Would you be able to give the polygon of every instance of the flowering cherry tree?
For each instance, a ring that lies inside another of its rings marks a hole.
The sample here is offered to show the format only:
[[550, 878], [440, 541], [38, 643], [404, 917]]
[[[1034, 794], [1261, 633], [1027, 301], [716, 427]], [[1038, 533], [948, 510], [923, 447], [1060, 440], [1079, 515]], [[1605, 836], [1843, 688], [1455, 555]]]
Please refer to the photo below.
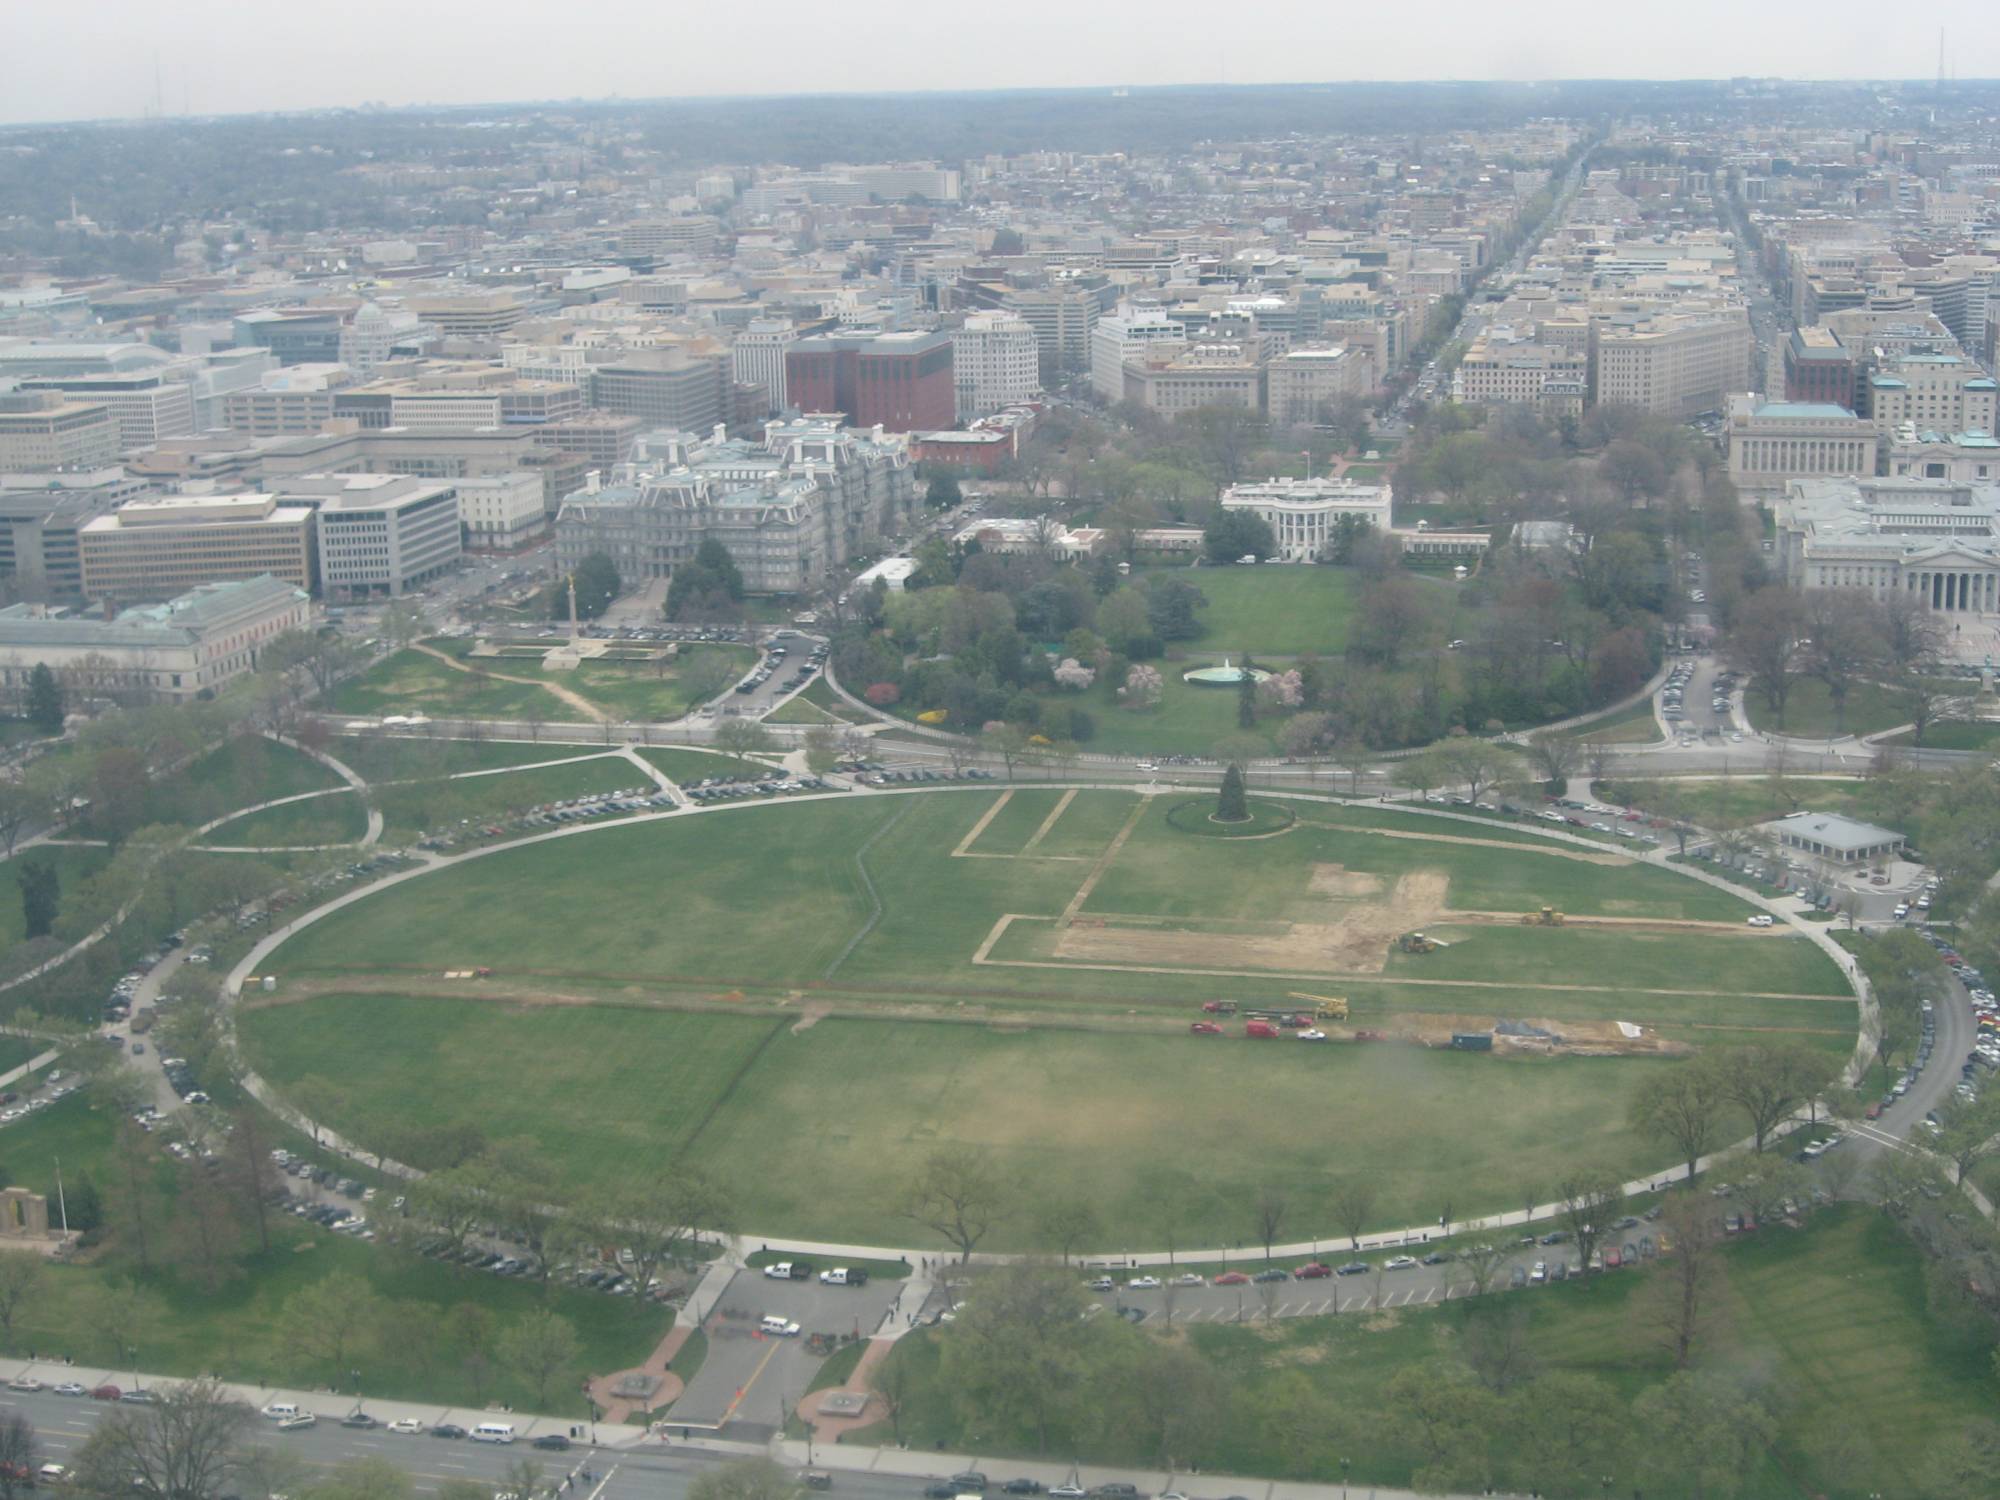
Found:
[[1125, 683], [1119, 690], [1119, 696], [1126, 706], [1136, 709], [1150, 707], [1160, 702], [1163, 690], [1163, 678], [1158, 670], [1146, 664], [1134, 664], [1128, 671]]

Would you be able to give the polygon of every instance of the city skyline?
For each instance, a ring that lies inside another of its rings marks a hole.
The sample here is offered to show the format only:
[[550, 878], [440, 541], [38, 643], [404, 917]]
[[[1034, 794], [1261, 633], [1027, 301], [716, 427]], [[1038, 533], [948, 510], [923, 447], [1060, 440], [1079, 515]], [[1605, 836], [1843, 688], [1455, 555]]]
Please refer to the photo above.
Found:
[[[1128, 14], [1034, 0], [1011, 9], [992, 46], [954, 47], [925, 10], [905, 0], [875, 6], [868, 25], [830, 30], [798, 0], [781, 0], [753, 11], [693, 17], [617, 0], [589, 0], [552, 27], [545, 9], [507, 0], [407, 8], [369, 0], [345, 8], [340, 26], [302, 27], [294, 10], [266, 13], [212, 0], [193, 0], [170, 13], [122, 0], [25, 11], [10, 19], [10, 51], [17, 65], [0, 110], [2, 124], [359, 107], [461, 106], [536, 101], [1246, 84], [1771, 77], [1802, 80], [1929, 80], [1942, 68], [1958, 81], [2000, 75], [2000, 42], [1972, 4], [1950, 3], [1914, 18], [1903, 36], [1884, 38], [1879, 13], [1848, 0], [1806, 11], [1783, 6], [1748, 12], [1710, 0], [1683, 6], [1671, 32], [1647, 34], [1642, 50], [1582, 0], [1544, 0], [1528, 20], [1449, 0], [1415, 31], [1394, 11], [1358, 15], [1308, 12], [1260, 0], [1233, 9], [1229, 34], [1215, 36], [1197, 11], [1163, 7], [1137, 28]], [[764, 65], [752, 76], [726, 62], [733, 50]], [[439, 65], [480, 43], [474, 67]]]

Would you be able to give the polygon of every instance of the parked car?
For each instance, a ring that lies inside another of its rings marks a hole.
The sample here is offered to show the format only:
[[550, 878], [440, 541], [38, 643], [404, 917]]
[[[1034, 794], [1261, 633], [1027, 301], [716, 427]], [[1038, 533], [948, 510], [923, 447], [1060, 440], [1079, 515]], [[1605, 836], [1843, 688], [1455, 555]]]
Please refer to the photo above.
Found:
[[566, 1435], [558, 1433], [547, 1433], [535, 1437], [530, 1444], [533, 1448], [546, 1451], [567, 1451], [571, 1446], [571, 1441]]

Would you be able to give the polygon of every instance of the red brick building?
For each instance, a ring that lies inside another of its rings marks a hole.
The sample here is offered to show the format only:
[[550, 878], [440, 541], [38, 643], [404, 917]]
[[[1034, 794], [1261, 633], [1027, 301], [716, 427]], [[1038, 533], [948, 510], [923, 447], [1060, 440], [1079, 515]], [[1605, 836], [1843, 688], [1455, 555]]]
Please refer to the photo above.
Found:
[[956, 418], [951, 336], [941, 332], [909, 332], [854, 336], [830, 335], [797, 340], [786, 352], [786, 395], [788, 404], [805, 413], [841, 413], [849, 426], [901, 432], [950, 429]]

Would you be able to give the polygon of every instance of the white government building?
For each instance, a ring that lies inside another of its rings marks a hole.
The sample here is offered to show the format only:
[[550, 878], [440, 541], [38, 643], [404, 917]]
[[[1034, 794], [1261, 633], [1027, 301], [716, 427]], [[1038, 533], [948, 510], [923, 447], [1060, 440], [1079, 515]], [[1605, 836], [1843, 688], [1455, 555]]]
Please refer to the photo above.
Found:
[[1792, 479], [1776, 508], [1777, 550], [1785, 581], [1797, 588], [1857, 588], [1883, 599], [1896, 592], [1914, 593], [1939, 612], [2000, 615], [2000, 485], [1893, 477]]
[[1225, 510], [1248, 510], [1258, 515], [1271, 527], [1278, 549], [1274, 556], [1283, 562], [1315, 563], [1333, 537], [1339, 516], [1356, 516], [1378, 531], [1387, 532], [1390, 526], [1391, 492], [1387, 486], [1363, 484], [1340, 478], [1274, 478], [1261, 482], [1238, 484], [1225, 492], [1220, 503]]

